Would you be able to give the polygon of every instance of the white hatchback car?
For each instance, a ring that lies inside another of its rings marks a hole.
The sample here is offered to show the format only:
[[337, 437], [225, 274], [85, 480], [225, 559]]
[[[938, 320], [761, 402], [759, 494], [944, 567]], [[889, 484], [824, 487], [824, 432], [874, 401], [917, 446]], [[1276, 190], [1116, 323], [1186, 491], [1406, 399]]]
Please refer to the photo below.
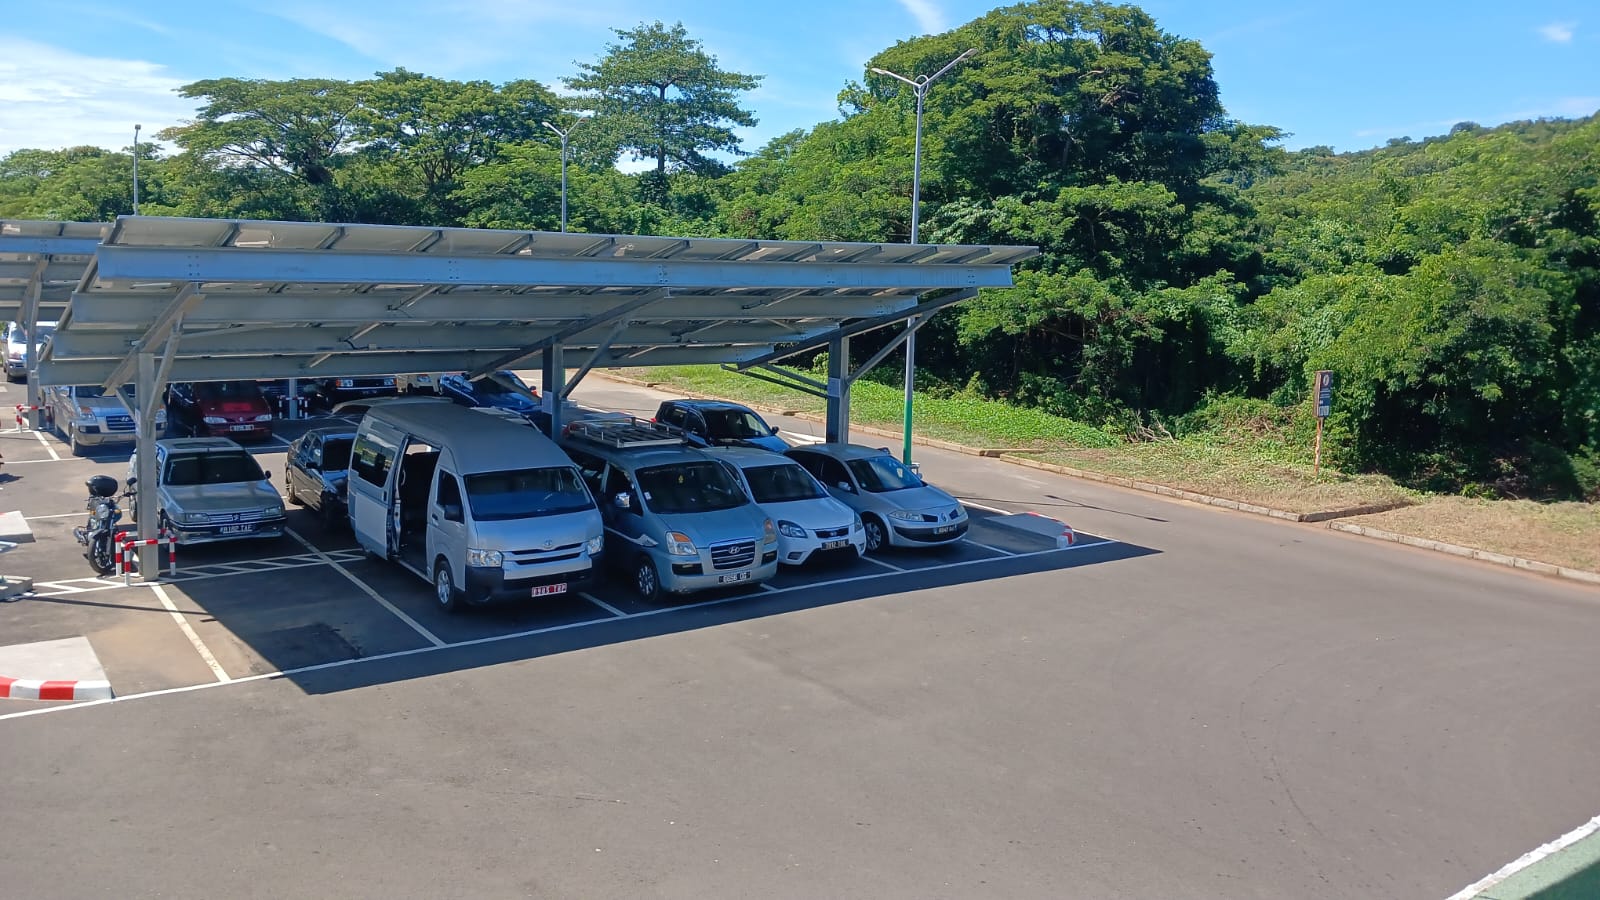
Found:
[[712, 447], [705, 451], [722, 460], [734, 470], [746, 491], [761, 509], [776, 523], [779, 543], [779, 562], [788, 565], [801, 565], [816, 556], [846, 553], [859, 557], [866, 552], [866, 537], [862, 521], [848, 506], [832, 497], [815, 478], [796, 462], [768, 450], [744, 447]]

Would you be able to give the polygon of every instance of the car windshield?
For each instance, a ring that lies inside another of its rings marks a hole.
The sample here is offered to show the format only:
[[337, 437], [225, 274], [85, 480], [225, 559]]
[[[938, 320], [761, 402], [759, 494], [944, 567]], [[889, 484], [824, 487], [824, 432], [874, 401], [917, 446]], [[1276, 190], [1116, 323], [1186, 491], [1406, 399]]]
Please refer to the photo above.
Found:
[[[102, 386], [93, 385], [91, 386], [78, 386], [74, 389], [74, 393], [77, 398], [84, 399], [111, 395]], [[131, 384], [123, 385], [123, 389], [129, 397], [135, 396], [135, 387]]]
[[466, 489], [473, 516], [478, 521], [508, 520], [570, 513], [595, 508], [576, 468], [568, 465], [547, 468], [514, 470], [466, 475]]
[[826, 495], [811, 477], [800, 465], [792, 463], [756, 466], [742, 469], [756, 503], [780, 503], [819, 498]]
[[224, 382], [202, 382], [197, 384], [195, 388], [197, 396], [203, 399], [218, 401], [252, 401], [263, 397], [259, 385], [253, 381], [226, 381]]
[[847, 460], [848, 468], [864, 490], [874, 493], [882, 493], [924, 486], [922, 480], [906, 466], [888, 455], [866, 458]]
[[760, 418], [750, 411], [735, 409], [702, 409], [710, 437], [722, 439], [740, 439], [770, 436], [770, 430]]
[[717, 511], [736, 508], [748, 502], [743, 492], [726, 469], [720, 463], [707, 461], [678, 463], [642, 469], [637, 472], [637, 481], [645, 502], [658, 514], [678, 514]]
[[354, 441], [352, 437], [325, 439], [323, 443], [322, 460], [321, 466], [324, 470], [343, 469], [348, 467]]
[[170, 486], [189, 486], [261, 481], [265, 476], [252, 455], [242, 452], [176, 454], [168, 458], [163, 483]]
[[[497, 372], [498, 380], [485, 377], [472, 382], [472, 387], [476, 393], [486, 395], [498, 395], [525, 396], [532, 391], [518, 376], [510, 372]], [[521, 388], [520, 391], [506, 385], [505, 380]]]

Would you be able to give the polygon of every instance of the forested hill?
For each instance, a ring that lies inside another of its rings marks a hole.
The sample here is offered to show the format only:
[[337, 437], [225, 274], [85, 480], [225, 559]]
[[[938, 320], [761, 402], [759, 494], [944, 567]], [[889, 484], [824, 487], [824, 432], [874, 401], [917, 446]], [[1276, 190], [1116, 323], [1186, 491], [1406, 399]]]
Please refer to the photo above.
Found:
[[[998, 8], [944, 34], [919, 37], [880, 51], [839, 95], [840, 117], [744, 153], [731, 129], [755, 118], [741, 103], [761, 76], [724, 71], [679, 24], [620, 30], [604, 56], [564, 79], [565, 94], [528, 79], [500, 85], [444, 80], [399, 68], [362, 81], [209, 79], [181, 89], [198, 104], [195, 119], [159, 133], [172, 152], [140, 147], [141, 213], [545, 229], [559, 227], [562, 144], [547, 120], [570, 130], [570, 228], [577, 231], [884, 242], [909, 240], [915, 102], [910, 89], [873, 69], [927, 76], [973, 48], [928, 94], [923, 130], [921, 241], [1035, 244], [1043, 253], [1018, 269], [1016, 288], [988, 293], [927, 325], [918, 351], [927, 386], [1023, 402], [1129, 435], [1228, 427], [1308, 428], [1311, 375], [1320, 368], [1337, 373], [1328, 445], [1335, 463], [1349, 470], [1381, 470], [1418, 486], [1544, 497], [1600, 496], [1600, 127], [1596, 120], [1524, 122], [1487, 130], [1463, 123], [1446, 136], [1353, 154], [1283, 150], [1277, 128], [1232, 120], [1221, 105], [1208, 51], [1131, 6], [1042, 0]], [[88, 148], [19, 151], [0, 160], [0, 218], [105, 219], [130, 210], [131, 154]], [[640, 175], [618, 171], [624, 160], [645, 164]]]

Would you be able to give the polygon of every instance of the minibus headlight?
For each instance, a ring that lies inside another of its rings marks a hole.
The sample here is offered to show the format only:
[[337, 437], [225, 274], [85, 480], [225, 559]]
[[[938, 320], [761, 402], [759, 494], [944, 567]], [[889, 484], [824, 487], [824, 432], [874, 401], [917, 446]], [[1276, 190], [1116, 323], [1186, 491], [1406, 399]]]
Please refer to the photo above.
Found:
[[603, 548], [604, 535], [598, 535], [587, 540], [586, 547], [586, 551], [591, 557], [600, 554]]
[[468, 548], [466, 554], [466, 562], [468, 566], [482, 568], [500, 568], [503, 563], [503, 555], [501, 551], [490, 549]]

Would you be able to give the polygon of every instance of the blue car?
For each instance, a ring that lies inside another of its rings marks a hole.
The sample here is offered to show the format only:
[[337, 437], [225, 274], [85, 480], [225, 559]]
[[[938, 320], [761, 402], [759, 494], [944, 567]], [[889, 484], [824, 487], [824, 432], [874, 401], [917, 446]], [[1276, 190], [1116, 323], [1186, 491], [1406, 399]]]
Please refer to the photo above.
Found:
[[438, 379], [437, 392], [458, 404], [469, 407], [494, 407], [527, 416], [540, 409], [538, 393], [510, 370], [502, 370], [470, 381], [461, 373], [443, 375]]

